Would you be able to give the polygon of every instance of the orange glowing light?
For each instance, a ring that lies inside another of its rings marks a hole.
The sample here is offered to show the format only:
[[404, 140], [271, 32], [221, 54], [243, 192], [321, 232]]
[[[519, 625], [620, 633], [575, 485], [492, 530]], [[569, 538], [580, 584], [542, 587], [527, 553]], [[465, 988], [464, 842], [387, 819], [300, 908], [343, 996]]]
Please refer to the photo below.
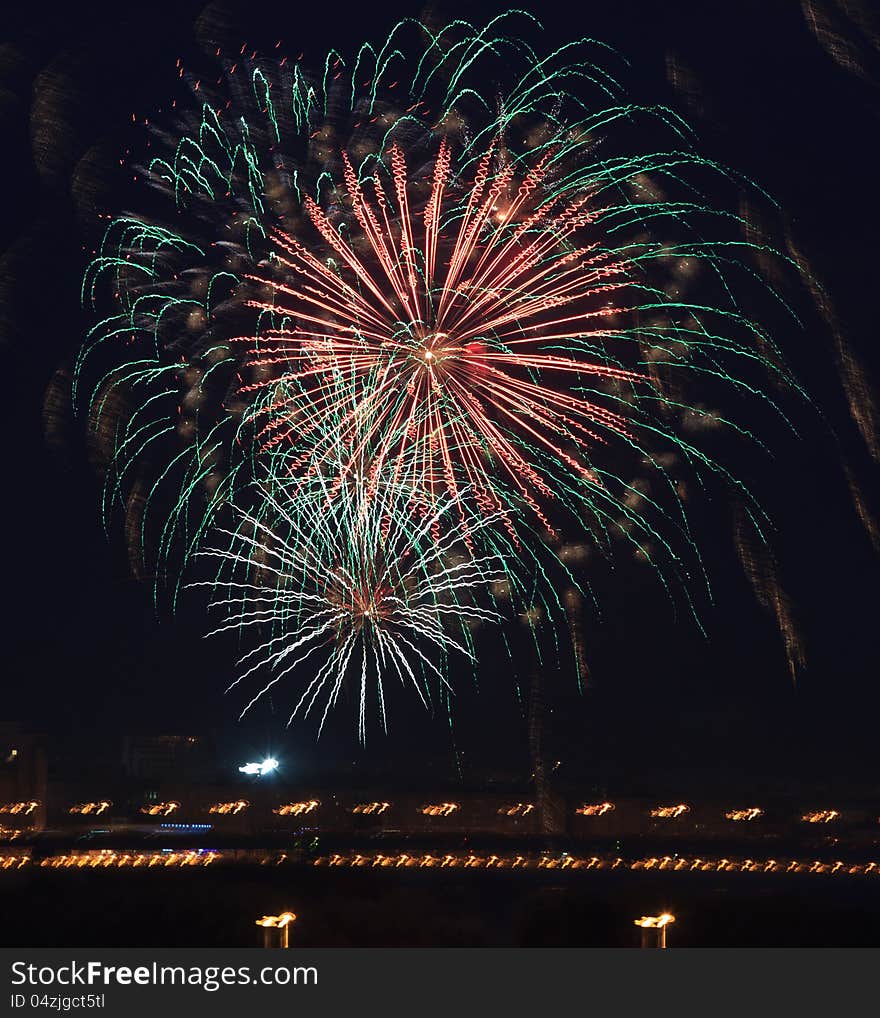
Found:
[[307, 814], [312, 812], [320, 805], [320, 801], [316, 800], [305, 800], [307, 801], [294, 802], [281, 805], [273, 810], [274, 813], [281, 816], [298, 816]]
[[246, 800], [238, 800], [227, 802], [218, 802], [209, 807], [208, 812], [212, 814], [227, 815], [235, 815], [243, 811], [248, 808], [249, 804]]
[[525, 816], [531, 813], [535, 808], [534, 804], [530, 803], [518, 803], [509, 807], [503, 807], [497, 811], [497, 815], [502, 816], [514, 817], [519, 816]]
[[381, 814], [388, 810], [391, 804], [387, 802], [370, 802], [368, 803], [360, 803], [352, 808], [352, 813], [357, 814], [369, 815], [376, 814]]
[[283, 928], [294, 922], [297, 918], [295, 914], [291, 912], [284, 912], [276, 916], [266, 915], [254, 922], [258, 926], [272, 928]]
[[839, 811], [830, 809], [808, 812], [801, 817], [802, 821], [810, 823], [828, 823], [837, 820], [840, 816]]
[[70, 815], [99, 815], [105, 812], [112, 804], [109, 799], [96, 802], [87, 802], [73, 805], [68, 811]]
[[689, 805], [683, 804], [667, 806], [659, 806], [650, 811], [650, 816], [656, 818], [671, 819], [675, 819], [689, 812], [690, 810]]
[[734, 821], [749, 821], [754, 820], [762, 816], [764, 811], [757, 807], [750, 807], [752, 808], [738, 809], [731, 810], [725, 813], [725, 818]]
[[421, 807], [419, 812], [427, 816], [448, 816], [460, 809], [460, 804], [452, 802], [445, 802], [437, 804], [429, 804]]
[[584, 816], [600, 816], [612, 811], [616, 808], [613, 803], [607, 802], [592, 804], [584, 804], [576, 809], [576, 814]]
[[41, 805], [38, 801], [22, 801], [20, 802], [12, 802], [0, 804], [0, 814], [21, 815], [29, 815]]
[[634, 924], [643, 928], [662, 928], [670, 924], [675, 922], [675, 916], [669, 913], [664, 913], [657, 916], [642, 916], [641, 918], [634, 920]]
[[151, 804], [148, 804], [140, 808], [140, 812], [146, 815], [153, 816], [167, 816], [174, 812], [179, 808], [180, 804], [175, 801], [170, 801]]

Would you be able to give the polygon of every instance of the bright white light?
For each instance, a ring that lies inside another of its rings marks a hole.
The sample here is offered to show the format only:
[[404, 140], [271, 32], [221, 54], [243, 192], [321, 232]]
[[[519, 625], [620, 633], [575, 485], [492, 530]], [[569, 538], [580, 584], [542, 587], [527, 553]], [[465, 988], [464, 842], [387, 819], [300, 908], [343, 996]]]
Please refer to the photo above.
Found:
[[278, 768], [278, 761], [273, 758], [268, 758], [259, 763], [251, 762], [239, 767], [239, 771], [245, 774], [250, 775], [264, 776]]

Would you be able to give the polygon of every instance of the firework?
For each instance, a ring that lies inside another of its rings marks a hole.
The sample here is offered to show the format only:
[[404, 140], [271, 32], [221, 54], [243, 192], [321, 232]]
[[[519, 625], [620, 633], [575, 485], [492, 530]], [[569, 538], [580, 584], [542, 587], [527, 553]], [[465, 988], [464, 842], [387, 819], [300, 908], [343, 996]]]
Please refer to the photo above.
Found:
[[[661, 571], [693, 571], [681, 561], [694, 553], [681, 491], [705, 487], [709, 475], [738, 484], [693, 435], [719, 429], [757, 439], [714, 403], [757, 400], [776, 408], [760, 377], [793, 384], [766, 332], [740, 311], [754, 274], [745, 262], [756, 245], [734, 239], [738, 216], [713, 210], [700, 193], [710, 177], [716, 190], [731, 179], [690, 147], [685, 126], [668, 109], [635, 107], [594, 57], [596, 44], [572, 43], [545, 58], [499, 29], [510, 14], [479, 30], [458, 22], [435, 34], [410, 21], [397, 26], [381, 49], [365, 46], [348, 62], [334, 52], [312, 76], [296, 61], [220, 54], [221, 78], [191, 80], [202, 115], [184, 114], [178, 133], [152, 127], [150, 147], [163, 153], [134, 163], [134, 174], [155, 191], [165, 220], [127, 215], [111, 222], [84, 283], [84, 297], [116, 310], [96, 324], [78, 362], [74, 386], [98, 428], [113, 435], [115, 454], [107, 476], [107, 500], [136, 510], [129, 529], [146, 540], [152, 505], [158, 503], [156, 555], [194, 552], [218, 505], [271, 460], [275, 472], [298, 472], [333, 448], [328, 419], [361, 438], [377, 466], [414, 463], [431, 500], [452, 495], [462, 521], [474, 511], [497, 513], [509, 532], [530, 516], [537, 528], [559, 536], [575, 525], [606, 550], [615, 534]], [[702, 267], [700, 301], [683, 297]], [[638, 136], [671, 146], [627, 150]]]
[[504, 504], [492, 475], [498, 473], [548, 529], [553, 529], [535, 497], [553, 498], [552, 485], [531, 454], [533, 446], [574, 474], [573, 486], [599, 483], [585, 452], [609, 433], [632, 439], [628, 418], [572, 390], [569, 380], [639, 384], [645, 376], [583, 354], [589, 344], [600, 345], [612, 336], [602, 321], [616, 311], [605, 302], [623, 285], [627, 265], [592, 242], [578, 247], [568, 243], [576, 232], [591, 225], [586, 193], [548, 195], [549, 153], [530, 171], [509, 162], [492, 180], [488, 175], [499, 145], [492, 144], [475, 169], [474, 178], [455, 187], [468, 198], [445, 202], [452, 186], [451, 150], [444, 140], [435, 161], [430, 188], [418, 211], [410, 200], [407, 160], [397, 143], [390, 150], [392, 200], [377, 174], [371, 178], [372, 201], [343, 152], [348, 203], [359, 230], [345, 229], [346, 240], [315, 202], [307, 198], [303, 204], [328, 253], [321, 259], [293, 236], [275, 234], [277, 283], [251, 278], [273, 289], [272, 302], [251, 301], [254, 307], [292, 325], [273, 331], [249, 353], [253, 368], [283, 366], [283, 374], [253, 383], [245, 391], [274, 390], [275, 398], [259, 412], [270, 418], [257, 437], [270, 433], [269, 446], [289, 441], [300, 446], [305, 433], [325, 442], [322, 420], [339, 390], [336, 379], [350, 376], [356, 408], [341, 427], [354, 430], [368, 414], [372, 431], [363, 438], [379, 466], [390, 460], [397, 479], [411, 447], [419, 450], [415, 460], [432, 493], [442, 487], [458, 503], [461, 483], [470, 485], [480, 510], [500, 512]]
[[386, 677], [396, 676], [430, 703], [443, 686], [446, 653], [472, 653], [468, 628], [504, 609], [536, 630], [539, 619], [567, 619], [580, 672], [586, 668], [579, 614], [591, 584], [568, 563], [570, 549], [625, 549], [652, 566], [664, 587], [708, 585], [690, 522], [690, 502], [731, 488], [759, 529], [762, 509], [725, 460], [718, 433], [763, 448], [749, 415], [788, 423], [779, 393], [800, 391], [754, 307], [789, 316], [789, 308], [760, 275], [774, 252], [748, 235], [746, 220], [705, 198], [750, 186], [695, 152], [687, 127], [671, 110], [633, 104], [595, 55], [615, 59], [605, 48], [581, 39], [543, 57], [504, 27], [522, 13], [495, 18], [481, 30], [460, 21], [434, 32], [410, 20], [397, 25], [381, 48], [365, 45], [348, 59], [332, 51], [313, 74], [300, 59], [217, 50], [220, 76], [178, 70], [192, 94], [174, 113], [151, 117], [138, 153], [123, 161], [144, 210], [111, 219], [83, 281], [83, 297], [98, 313], [72, 373], [73, 399], [88, 417], [97, 461], [105, 475], [105, 517], [121, 505], [133, 568], [176, 596], [198, 555], [218, 563], [219, 575], [207, 580], [226, 627], [270, 634], [245, 654], [235, 689], [268, 675], [244, 709], [321, 661], [297, 695], [291, 717], [329, 711], [350, 681], [356, 684], [362, 738], [371, 689], [384, 725]]
[[[443, 662], [453, 651], [473, 660], [471, 630], [480, 623], [498, 621], [497, 613], [484, 603], [486, 587], [504, 575], [497, 559], [471, 557], [462, 546], [459, 532], [441, 525], [442, 539], [430, 536], [439, 520], [429, 513], [416, 526], [406, 508], [412, 492], [385, 482], [368, 498], [368, 479], [359, 475], [346, 478], [347, 492], [340, 498], [334, 478], [317, 474], [309, 485], [262, 487], [255, 489], [252, 510], [237, 510], [235, 530], [216, 529], [226, 542], [201, 552], [204, 558], [218, 562], [218, 575], [211, 581], [195, 581], [194, 586], [208, 584], [213, 592], [212, 607], [224, 616], [211, 635], [235, 629], [256, 644], [239, 659], [240, 673], [229, 689], [246, 688], [253, 678], [257, 688], [241, 711], [243, 715], [282, 683], [295, 686], [291, 719], [320, 712], [319, 732], [346, 687], [353, 684], [359, 706], [359, 735], [365, 740], [368, 704], [373, 698], [383, 727], [387, 724], [386, 696], [389, 681], [396, 680], [414, 690], [425, 707], [451, 691]], [[474, 531], [493, 525], [491, 517], [472, 521]], [[441, 517], [449, 512], [448, 502], [433, 511]]]

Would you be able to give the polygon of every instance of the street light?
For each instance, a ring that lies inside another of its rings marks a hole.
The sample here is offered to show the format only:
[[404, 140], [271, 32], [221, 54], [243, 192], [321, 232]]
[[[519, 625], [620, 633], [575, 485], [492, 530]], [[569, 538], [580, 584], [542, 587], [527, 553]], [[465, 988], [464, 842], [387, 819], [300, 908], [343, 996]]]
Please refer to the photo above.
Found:
[[675, 921], [674, 915], [667, 913], [663, 913], [657, 916], [643, 916], [639, 919], [634, 920], [634, 924], [641, 928], [641, 940], [640, 947], [645, 948], [666, 948], [666, 927]]
[[267, 948], [275, 947], [284, 948], [289, 948], [289, 927], [296, 919], [296, 914], [289, 912], [284, 912], [276, 916], [266, 915], [255, 921], [256, 925], [263, 928], [263, 946]]

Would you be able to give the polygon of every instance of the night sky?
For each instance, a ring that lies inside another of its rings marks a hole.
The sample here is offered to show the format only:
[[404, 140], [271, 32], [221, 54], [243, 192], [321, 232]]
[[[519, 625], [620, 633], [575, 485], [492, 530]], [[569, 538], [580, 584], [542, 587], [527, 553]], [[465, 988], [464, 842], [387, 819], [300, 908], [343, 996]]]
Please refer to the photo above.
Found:
[[[79, 284], [95, 230], [87, 209], [116, 213], [131, 205], [132, 194], [97, 184], [89, 168], [125, 148], [132, 112], [149, 113], [176, 90], [175, 60], [195, 52], [194, 26], [203, 4], [163, 1], [148, 5], [94, 4], [88, 16], [30, 5], [4, 19], [0, 80], [4, 183], [0, 275], [0, 338], [6, 383], [3, 389], [3, 715], [66, 739], [73, 732], [101, 754], [122, 731], [235, 731], [236, 704], [221, 694], [233, 674], [235, 645], [203, 640], [204, 621], [194, 607], [157, 617], [148, 586], [132, 579], [118, 525], [106, 537], [99, 516], [99, 482], [88, 464], [81, 421], [47, 443], [42, 423], [44, 392], [55, 370], [72, 361], [88, 323], [79, 306]], [[775, 463], [758, 467], [761, 494], [777, 526], [774, 544], [779, 573], [802, 634], [806, 663], [793, 682], [774, 619], [757, 604], [731, 546], [729, 505], [719, 504], [703, 545], [715, 583], [715, 604], [700, 609], [708, 640], [655, 589], [623, 568], [601, 586], [602, 615], [583, 618], [591, 679], [579, 695], [570, 669], [546, 673], [550, 743], [563, 775], [638, 788], [667, 779], [703, 788], [731, 781], [876, 786], [878, 557], [852, 499], [846, 472], [858, 484], [868, 513], [878, 509], [877, 467], [849, 409], [831, 328], [814, 309], [803, 330], [777, 337], [820, 411], [799, 417], [799, 439], [778, 437]], [[608, 42], [632, 65], [621, 77], [636, 101], [667, 103], [695, 124], [702, 152], [756, 180], [780, 203], [786, 225], [829, 293], [858, 386], [857, 412], [864, 416], [880, 375], [876, 338], [877, 139], [880, 24], [849, 22], [834, 4], [590, 2], [540, 4], [547, 47], [584, 34]], [[235, 737], [256, 751], [273, 748], [296, 774], [329, 771], [445, 776], [456, 773], [449, 726], [443, 717], [430, 718], [409, 698], [392, 702], [392, 734], [358, 747], [352, 709], [340, 711], [316, 746], [310, 723], [285, 735], [286, 701], [252, 719]], [[344, 18], [336, 5], [212, 4], [243, 42], [268, 50], [278, 38], [316, 63], [330, 46], [347, 51], [367, 37], [378, 41], [399, 17], [421, 13], [414, 3], [357, 4]], [[491, 647], [482, 660], [479, 692], [461, 686], [453, 740], [464, 776], [528, 774], [526, 728], [512, 663]], [[433, 18], [467, 16], [476, 22], [505, 8], [489, 4], [435, 4]]]

